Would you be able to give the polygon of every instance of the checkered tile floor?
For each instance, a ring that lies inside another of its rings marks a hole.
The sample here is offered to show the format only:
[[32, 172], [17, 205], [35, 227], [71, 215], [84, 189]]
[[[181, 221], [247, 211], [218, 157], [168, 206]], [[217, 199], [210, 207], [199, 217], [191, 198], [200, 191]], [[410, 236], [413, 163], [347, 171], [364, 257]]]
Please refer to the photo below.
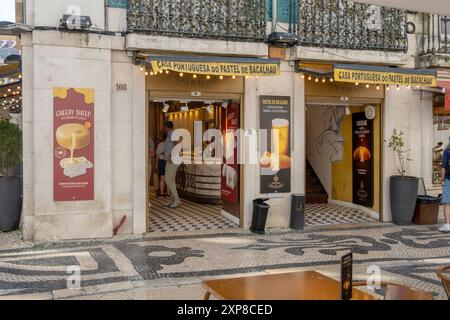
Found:
[[320, 226], [342, 224], [347, 224], [369, 222], [376, 222], [373, 218], [366, 213], [360, 210], [331, 204], [310, 204], [306, 206], [306, 226]]
[[163, 205], [168, 202], [170, 198], [158, 198], [151, 194], [150, 201], [152, 206], [149, 209], [149, 213], [148, 232], [164, 232], [185, 231], [208, 230], [220, 229], [237, 228], [237, 225], [221, 215], [221, 206], [194, 203], [183, 199], [180, 208], [174, 209], [167, 208]]

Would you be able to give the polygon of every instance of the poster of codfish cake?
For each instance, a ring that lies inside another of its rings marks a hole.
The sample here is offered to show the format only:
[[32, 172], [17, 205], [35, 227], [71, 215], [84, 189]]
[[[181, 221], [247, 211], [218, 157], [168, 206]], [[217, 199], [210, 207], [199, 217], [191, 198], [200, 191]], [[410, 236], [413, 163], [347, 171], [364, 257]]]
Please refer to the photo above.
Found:
[[83, 201], [94, 200], [94, 90], [82, 88], [53, 88], [54, 109], [53, 122], [54, 126], [53, 135], [53, 155], [54, 161], [53, 165], [54, 181], [54, 201]]
[[373, 187], [374, 182], [373, 175], [374, 156], [373, 143], [373, 120], [367, 119], [365, 114], [365, 112], [352, 114], [353, 128], [353, 155], [353, 203], [367, 207], [373, 207], [373, 198], [374, 200]]

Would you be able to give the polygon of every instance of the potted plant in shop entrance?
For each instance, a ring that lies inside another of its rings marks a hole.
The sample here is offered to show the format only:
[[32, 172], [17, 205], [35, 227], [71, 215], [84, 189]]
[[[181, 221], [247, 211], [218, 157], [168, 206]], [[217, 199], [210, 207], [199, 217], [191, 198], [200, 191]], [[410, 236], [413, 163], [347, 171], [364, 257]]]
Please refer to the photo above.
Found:
[[393, 152], [394, 161], [398, 174], [390, 177], [390, 201], [393, 223], [399, 225], [407, 225], [412, 223], [417, 200], [418, 188], [418, 178], [406, 175], [409, 165], [412, 160], [409, 156], [410, 150], [405, 147], [405, 134], [401, 131], [394, 130], [390, 138], [386, 141], [389, 147]]
[[22, 179], [16, 175], [16, 168], [20, 165], [22, 158], [22, 135], [18, 126], [7, 121], [0, 121], [0, 231], [9, 231], [18, 229], [20, 220], [22, 205]]

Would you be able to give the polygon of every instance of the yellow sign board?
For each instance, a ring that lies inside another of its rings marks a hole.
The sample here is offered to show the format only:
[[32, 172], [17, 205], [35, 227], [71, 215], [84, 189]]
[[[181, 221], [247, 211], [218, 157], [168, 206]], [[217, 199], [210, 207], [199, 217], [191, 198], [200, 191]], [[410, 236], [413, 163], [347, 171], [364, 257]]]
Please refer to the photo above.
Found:
[[167, 70], [182, 73], [189, 73], [202, 75], [242, 76], [276, 76], [280, 74], [280, 66], [276, 63], [244, 63], [222, 62], [201, 62], [193, 61], [189, 62], [179, 61], [169, 61], [158, 60], [154, 61], [151, 61], [151, 65], [154, 72], [158, 72], [161, 70]]
[[335, 68], [334, 71], [334, 81], [355, 83], [374, 84], [399, 85], [410, 86], [418, 86], [437, 87], [437, 80], [436, 75], [415, 73], [397, 72], [394, 71], [390, 72], [385, 72], [353, 69]]

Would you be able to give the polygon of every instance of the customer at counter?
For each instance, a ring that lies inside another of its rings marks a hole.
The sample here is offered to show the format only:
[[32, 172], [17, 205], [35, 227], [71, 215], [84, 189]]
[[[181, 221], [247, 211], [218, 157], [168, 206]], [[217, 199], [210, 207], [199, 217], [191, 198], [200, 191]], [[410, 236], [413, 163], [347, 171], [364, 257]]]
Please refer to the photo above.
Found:
[[171, 200], [165, 205], [172, 209], [178, 208], [181, 204], [180, 198], [178, 194], [176, 183], [176, 176], [179, 165], [173, 162], [172, 156], [171, 154], [173, 149], [178, 142], [172, 142], [172, 136], [174, 129], [174, 125], [172, 121], [167, 121], [165, 124], [165, 130], [167, 134], [167, 137], [164, 144], [164, 154], [166, 163], [165, 172], [165, 180], [168, 189], [170, 193]]
[[156, 151], [157, 165], [157, 169], [159, 181], [159, 188], [157, 196], [162, 198], [165, 194], [165, 170], [166, 166], [165, 153], [165, 142], [167, 138], [167, 134], [166, 132], [162, 132], [160, 138], [161, 139], [157, 146]]

